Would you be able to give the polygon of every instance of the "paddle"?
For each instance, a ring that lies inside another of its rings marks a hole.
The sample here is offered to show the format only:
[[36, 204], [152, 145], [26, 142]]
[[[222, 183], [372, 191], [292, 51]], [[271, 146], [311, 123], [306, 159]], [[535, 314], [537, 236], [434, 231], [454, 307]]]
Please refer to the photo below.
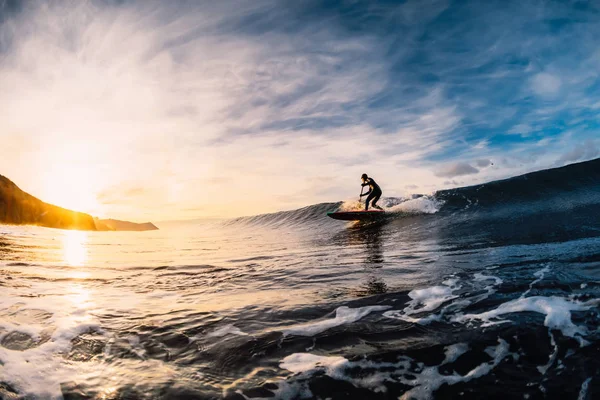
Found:
[[364, 187], [365, 186], [361, 187], [361, 192], [359, 198], [359, 203], [360, 203], [362, 199], [363, 189], [364, 191]]

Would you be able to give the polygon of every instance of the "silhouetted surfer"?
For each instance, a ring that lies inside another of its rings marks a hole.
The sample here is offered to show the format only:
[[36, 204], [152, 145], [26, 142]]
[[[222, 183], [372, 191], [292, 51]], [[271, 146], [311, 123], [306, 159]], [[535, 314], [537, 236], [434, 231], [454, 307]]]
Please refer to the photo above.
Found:
[[362, 187], [369, 186], [369, 191], [360, 196], [368, 196], [365, 203], [365, 210], [367, 211], [369, 207], [369, 203], [372, 199], [371, 207], [381, 210], [383, 209], [375, 204], [377, 203], [382, 194], [382, 191], [378, 184], [374, 180], [374, 179], [367, 176], [367, 174], [362, 174], [361, 178], [363, 182], [361, 185]]

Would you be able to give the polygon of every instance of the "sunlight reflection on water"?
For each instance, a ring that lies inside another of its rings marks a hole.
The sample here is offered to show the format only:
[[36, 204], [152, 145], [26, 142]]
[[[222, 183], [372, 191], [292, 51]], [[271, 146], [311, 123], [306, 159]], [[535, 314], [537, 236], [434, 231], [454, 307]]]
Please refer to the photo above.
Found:
[[[87, 232], [81, 231], [65, 231], [62, 237], [63, 257], [66, 264], [73, 267], [82, 266], [88, 261], [88, 237]], [[78, 275], [73, 277], [79, 277]]]
[[78, 309], [86, 309], [91, 308], [94, 304], [90, 298], [90, 291], [83, 286], [79, 284], [74, 284], [69, 286], [69, 290], [66, 296], [73, 305]]

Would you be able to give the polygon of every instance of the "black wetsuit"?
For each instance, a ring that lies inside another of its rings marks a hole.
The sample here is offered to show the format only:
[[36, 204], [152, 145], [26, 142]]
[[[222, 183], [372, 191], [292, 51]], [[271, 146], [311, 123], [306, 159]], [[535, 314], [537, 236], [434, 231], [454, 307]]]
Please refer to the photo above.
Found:
[[368, 195], [365, 203], [366, 205], [365, 210], [368, 210], [369, 206], [369, 203], [372, 199], [372, 206], [375, 207], [377, 202], [382, 195], [382, 191], [378, 184], [374, 180], [373, 178], [367, 178], [366, 182], [362, 184], [363, 187], [368, 185], [370, 188], [368, 192], [363, 195]]

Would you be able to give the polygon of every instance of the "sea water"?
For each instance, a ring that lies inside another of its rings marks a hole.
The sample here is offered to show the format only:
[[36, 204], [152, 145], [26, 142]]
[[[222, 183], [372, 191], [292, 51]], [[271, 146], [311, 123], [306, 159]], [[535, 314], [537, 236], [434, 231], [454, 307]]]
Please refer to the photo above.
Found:
[[325, 212], [356, 207], [349, 203], [321, 204], [294, 211], [231, 220], [158, 223], [159, 232], [81, 232], [32, 227], [0, 226], [0, 398], [65, 399], [207, 399], [305, 398], [406, 399], [457, 398], [520, 399], [551, 398], [593, 399], [600, 395], [600, 344], [598, 332], [600, 293], [600, 179], [571, 172], [568, 186], [556, 184], [559, 172], [547, 171], [543, 179], [528, 178], [531, 194], [518, 180], [406, 199], [381, 199], [389, 213], [386, 220], [365, 224], [329, 220]]

